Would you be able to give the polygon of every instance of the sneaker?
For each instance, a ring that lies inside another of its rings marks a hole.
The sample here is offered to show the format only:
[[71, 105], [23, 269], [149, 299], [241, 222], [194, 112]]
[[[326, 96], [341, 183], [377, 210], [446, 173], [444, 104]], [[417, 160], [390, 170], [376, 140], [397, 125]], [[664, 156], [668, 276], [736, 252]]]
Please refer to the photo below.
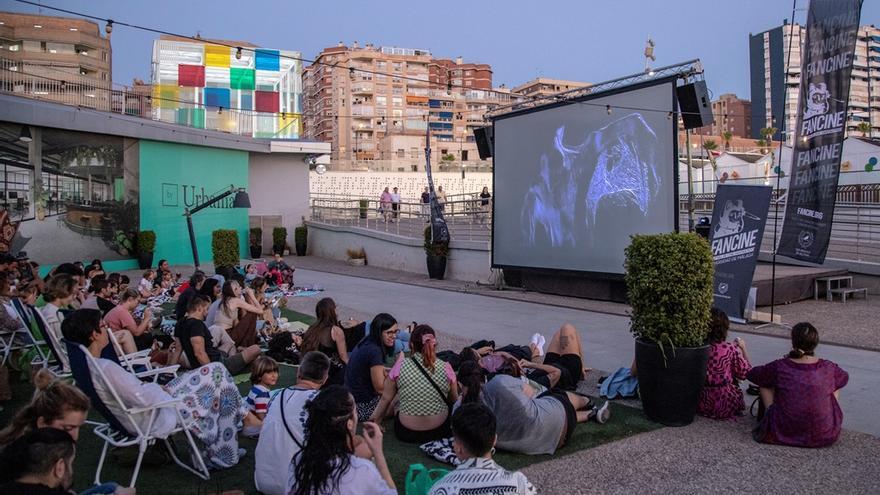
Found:
[[544, 355], [544, 347], [546, 340], [543, 335], [539, 333], [535, 333], [532, 337], [530, 342], [536, 346], [539, 356]]
[[611, 401], [606, 401], [601, 407], [595, 410], [594, 416], [598, 424], [602, 424], [606, 423], [610, 419], [611, 413], [609, 406]]

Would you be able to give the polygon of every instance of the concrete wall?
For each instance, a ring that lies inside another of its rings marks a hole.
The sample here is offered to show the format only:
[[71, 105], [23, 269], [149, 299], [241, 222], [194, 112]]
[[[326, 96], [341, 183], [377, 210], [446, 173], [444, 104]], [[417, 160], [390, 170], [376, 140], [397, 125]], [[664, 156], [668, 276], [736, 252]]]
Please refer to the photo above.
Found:
[[[331, 259], [343, 260], [347, 259], [346, 250], [364, 247], [369, 265], [401, 271], [424, 274], [427, 279], [426, 257], [421, 240], [362, 228], [347, 226], [334, 226], [312, 221], [307, 222], [309, 229], [308, 242], [310, 255]], [[450, 252], [447, 260], [446, 279], [488, 283], [491, 277], [489, 242], [471, 241], [453, 241], [450, 246]]]
[[[252, 225], [259, 225], [257, 216], [280, 216], [281, 225], [288, 230], [288, 243], [293, 246], [294, 228], [300, 225], [302, 217], [309, 218], [309, 173], [308, 166], [302, 159], [307, 155], [298, 153], [283, 153], [263, 154], [251, 153], [249, 161], [249, 195], [251, 202], [249, 213]], [[264, 248], [268, 250], [271, 246], [271, 229], [263, 228]]]

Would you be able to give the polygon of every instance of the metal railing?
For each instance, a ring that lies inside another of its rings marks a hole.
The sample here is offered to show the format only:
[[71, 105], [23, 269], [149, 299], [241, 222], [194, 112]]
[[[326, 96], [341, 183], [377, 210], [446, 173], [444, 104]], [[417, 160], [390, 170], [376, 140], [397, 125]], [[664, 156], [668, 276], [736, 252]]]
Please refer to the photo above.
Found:
[[[360, 199], [345, 195], [313, 194], [310, 199], [311, 220], [337, 226], [359, 227], [422, 240], [429, 221], [429, 206], [423, 203], [403, 202], [397, 204], [397, 210], [391, 206], [386, 208], [377, 200]], [[441, 203], [452, 241], [489, 241], [491, 230], [491, 203], [484, 206], [476, 193], [447, 196], [447, 201]]]

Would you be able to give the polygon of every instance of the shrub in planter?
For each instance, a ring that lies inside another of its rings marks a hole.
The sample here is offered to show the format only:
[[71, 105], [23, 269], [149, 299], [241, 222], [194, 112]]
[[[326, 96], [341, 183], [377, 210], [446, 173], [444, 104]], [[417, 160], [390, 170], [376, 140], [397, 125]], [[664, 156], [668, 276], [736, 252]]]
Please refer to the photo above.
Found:
[[249, 235], [249, 249], [251, 258], [259, 258], [262, 254], [262, 229], [258, 227], [250, 228]]
[[364, 249], [365, 248], [361, 247], [357, 249], [348, 248], [346, 251], [348, 259], [349, 264], [357, 266], [361, 266], [366, 264], [366, 254]]
[[365, 199], [360, 199], [359, 202], [359, 217], [363, 219], [367, 219], [367, 214], [369, 207], [369, 200]]
[[137, 251], [139, 268], [146, 269], [151, 267], [156, 243], [156, 235], [154, 231], [148, 230], [144, 230], [137, 233]]
[[429, 226], [424, 229], [424, 247], [426, 254], [426, 260], [429, 277], [433, 279], [443, 279], [445, 274], [446, 265], [449, 247], [449, 242], [432, 241], [432, 236], [431, 227]]
[[708, 355], [707, 334], [713, 295], [714, 266], [711, 250], [707, 242], [696, 234], [669, 233], [665, 234], [633, 236], [631, 244], [626, 249], [626, 282], [629, 301], [632, 307], [630, 329], [636, 339], [636, 359], [641, 397], [645, 413], [650, 419], [672, 426], [682, 426], [692, 422], [705, 377]]
[[216, 270], [221, 267], [233, 267], [239, 264], [239, 246], [238, 231], [229, 229], [219, 229], [212, 232], [212, 244], [213, 262]]
[[304, 225], [295, 228], [294, 234], [295, 246], [297, 256], [305, 256], [307, 249], [307, 236], [308, 234], [307, 227]]
[[273, 253], [283, 255], [287, 244], [287, 229], [283, 227], [275, 227], [273, 230]]

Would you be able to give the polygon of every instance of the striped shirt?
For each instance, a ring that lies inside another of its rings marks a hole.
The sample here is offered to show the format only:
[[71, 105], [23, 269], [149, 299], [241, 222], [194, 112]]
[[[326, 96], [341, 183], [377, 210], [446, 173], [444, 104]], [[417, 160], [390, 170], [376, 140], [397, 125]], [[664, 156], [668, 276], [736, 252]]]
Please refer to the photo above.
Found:
[[270, 401], [270, 393], [269, 389], [260, 384], [256, 384], [251, 389], [246, 399], [246, 402], [250, 411], [256, 414], [265, 414], [268, 410], [268, 405]]

